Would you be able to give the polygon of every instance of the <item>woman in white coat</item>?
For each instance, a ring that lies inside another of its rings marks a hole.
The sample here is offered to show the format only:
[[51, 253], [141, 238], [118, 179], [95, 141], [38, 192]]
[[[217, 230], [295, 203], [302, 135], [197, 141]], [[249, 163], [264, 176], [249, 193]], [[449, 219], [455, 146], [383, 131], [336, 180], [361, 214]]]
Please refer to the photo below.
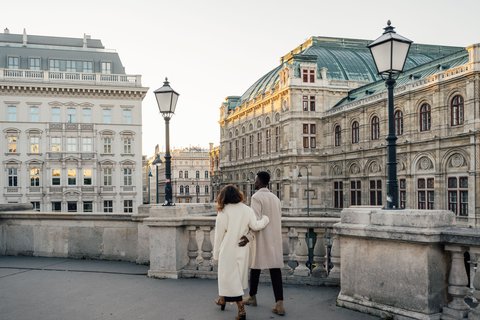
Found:
[[217, 198], [217, 207], [218, 211], [216, 220], [213, 258], [218, 261], [218, 283], [219, 297], [215, 302], [224, 310], [226, 302], [236, 302], [238, 310], [237, 320], [242, 320], [246, 319], [246, 315], [242, 298], [244, 291], [248, 286], [248, 274], [250, 251], [250, 245], [243, 247], [239, 247], [238, 243], [241, 237], [247, 233], [249, 229], [257, 231], [263, 229], [268, 224], [269, 220], [267, 216], [264, 216], [258, 221], [253, 210], [242, 202], [244, 198], [242, 193], [234, 185], [227, 185], [220, 192]]

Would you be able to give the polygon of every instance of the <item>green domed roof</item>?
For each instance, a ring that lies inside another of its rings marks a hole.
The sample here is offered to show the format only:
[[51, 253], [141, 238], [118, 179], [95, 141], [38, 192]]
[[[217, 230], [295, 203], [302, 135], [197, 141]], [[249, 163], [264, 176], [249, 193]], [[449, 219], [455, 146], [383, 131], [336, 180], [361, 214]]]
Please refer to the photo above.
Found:
[[[272, 89], [279, 80], [279, 72], [285, 64], [294, 61], [303, 57], [310, 59], [316, 57], [317, 67], [318, 71], [325, 67], [327, 70], [327, 78], [336, 80], [374, 82], [380, 79], [376, 74], [376, 70], [373, 59], [367, 45], [373, 41], [369, 40], [320, 37], [313, 37], [281, 58], [281, 64], [263, 76], [252, 85], [240, 98], [239, 105], [254, 98], [256, 96]], [[465, 49], [460, 47], [437, 46], [433, 45], [412, 44], [405, 66], [405, 70], [407, 70]]]

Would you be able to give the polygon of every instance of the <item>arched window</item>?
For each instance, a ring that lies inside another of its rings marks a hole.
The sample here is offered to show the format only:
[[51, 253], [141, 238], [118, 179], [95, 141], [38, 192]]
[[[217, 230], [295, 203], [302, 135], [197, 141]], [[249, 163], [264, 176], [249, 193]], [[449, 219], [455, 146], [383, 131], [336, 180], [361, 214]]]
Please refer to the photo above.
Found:
[[458, 95], [454, 96], [451, 102], [451, 126], [455, 126], [463, 124], [464, 120], [464, 101], [462, 96]]
[[336, 125], [334, 131], [334, 136], [335, 140], [334, 142], [335, 146], [340, 146], [341, 144], [341, 129], [340, 125]]
[[185, 194], [188, 195], [189, 195], [189, 187], [187, 184], [185, 187]]
[[178, 174], [180, 179], [183, 178], [183, 171], [179, 171], [179, 173]]
[[185, 179], [188, 179], [188, 171], [185, 171], [184, 175]]
[[184, 193], [184, 189], [183, 185], [180, 185], [179, 189], [179, 193], [182, 194]]
[[371, 121], [371, 139], [374, 140], [378, 140], [380, 137], [380, 122], [378, 117], [376, 116], [374, 116]]
[[359, 142], [359, 125], [358, 121], [354, 121], [352, 124], [352, 144], [360, 143]]
[[200, 171], [197, 170], [196, 173], [195, 177], [198, 179], [200, 178]]
[[420, 131], [429, 131], [431, 127], [431, 108], [429, 104], [425, 103], [421, 105], [420, 110]]
[[403, 135], [403, 112], [400, 110], [396, 110], [394, 114], [395, 130], [396, 136]]

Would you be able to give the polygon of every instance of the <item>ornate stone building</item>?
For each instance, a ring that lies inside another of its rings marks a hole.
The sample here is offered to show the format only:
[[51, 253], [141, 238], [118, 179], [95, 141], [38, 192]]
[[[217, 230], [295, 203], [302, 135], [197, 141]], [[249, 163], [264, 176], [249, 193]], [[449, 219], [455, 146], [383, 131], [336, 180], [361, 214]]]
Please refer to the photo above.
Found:
[[[383, 205], [385, 200], [386, 180], [387, 97], [384, 81], [378, 78], [372, 58], [366, 46], [371, 41], [351, 39], [313, 37], [283, 57], [279, 66], [260, 78], [241, 96], [228, 96], [220, 109], [221, 141], [221, 156], [220, 163], [223, 180], [238, 184], [247, 195], [251, 194], [254, 175], [258, 170], [268, 170], [272, 175], [272, 190], [277, 193], [282, 201], [285, 215], [312, 214], [330, 214], [352, 205]], [[480, 114], [480, 50], [478, 44], [465, 48], [413, 44], [406, 63], [406, 70], [397, 81], [395, 92], [395, 121], [398, 138], [397, 156], [401, 207], [427, 209], [449, 209], [455, 212], [459, 222], [472, 225], [480, 224], [479, 138]]]
[[86, 35], [82, 38], [69, 38], [20, 34], [10, 34], [6, 28], [4, 33], [0, 35], [0, 94], [1, 98], [0, 129], [3, 134], [0, 144], [3, 151], [0, 155], [2, 166], [0, 203], [31, 202], [37, 211], [92, 212], [136, 212], [138, 206], [142, 204], [142, 178], [141, 113], [142, 101], [147, 91], [141, 84], [141, 77], [137, 75], [127, 75], [117, 53], [104, 47], [101, 41]]

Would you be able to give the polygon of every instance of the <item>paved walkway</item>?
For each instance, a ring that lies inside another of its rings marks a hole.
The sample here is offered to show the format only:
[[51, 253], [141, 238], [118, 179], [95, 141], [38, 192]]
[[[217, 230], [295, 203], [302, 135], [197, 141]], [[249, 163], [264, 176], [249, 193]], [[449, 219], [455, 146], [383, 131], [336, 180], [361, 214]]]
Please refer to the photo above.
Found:
[[[146, 277], [148, 267], [131, 263], [93, 260], [77, 260], [56, 258], [0, 256], [0, 319], [5, 320], [122, 320], [209, 320], [234, 319], [236, 314], [236, 306], [229, 304], [223, 313], [213, 302], [217, 291], [216, 281], [196, 279], [163, 280]], [[378, 318], [334, 306], [338, 288], [285, 285], [285, 305], [287, 313], [284, 318], [269, 312], [273, 302], [273, 293], [270, 285], [261, 284], [258, 296], [259, 307], [247, 307], [247, 319], [312, 319], [365, 320]]]

